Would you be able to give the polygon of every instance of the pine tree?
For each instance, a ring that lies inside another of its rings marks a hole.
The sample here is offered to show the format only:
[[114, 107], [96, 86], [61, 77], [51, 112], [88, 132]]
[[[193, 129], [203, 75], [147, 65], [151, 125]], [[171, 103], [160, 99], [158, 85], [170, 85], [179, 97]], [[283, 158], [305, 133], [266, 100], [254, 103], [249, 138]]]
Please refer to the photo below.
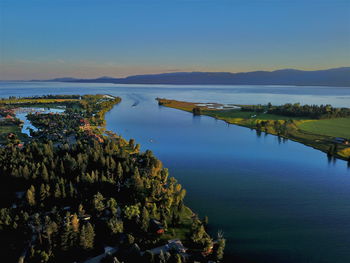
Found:
[[26, 194], [26, 198], [29, 205], [31, 206], [35, 206], [36, 203], [35, 198], [35, 189], [33, 185], [31, 185], [31, 187], [27, 190]]
[[117, 166], [117, 177], [119, 182], [121, 182], [123, 177], [123, 169], [120, 162], [119, 162]]
[[26, 164], [23, 168], [22, 172], [22, 176], [26, 179], [30, 179], [29, 178], [30, 173], [27, 165]]
[[72, 247], [71, 236], [71, 228], [69, 219], [68, 215], [66, 217], [66, 223], [64, 227], [64, 229], [61, 234], [61, 248], [63, 251], [67, 251]]
[[43, 180], [46, 182], [50, 181], [49, 180], [49, 175], [46, 167], [45, 164], [42, 164], [42, 172], [41, 172]]
[[58, 183], [57, 182], [55, 186], [54, 195], [55, 199], [60, 199], [61, 197], [61, 191]]
[[107, 223], [107, 225], [111, 232], [114, 234], [122, 233], [123, 231], [123, 221], [118, 220], [115, 218], [110, 219]]
[[45, 185], [43, 184], [41, 184], [40, 189], [40, 201], [43, 202], [46, 198], [47, 194]]
[[180, 254], [175, 254], [174, 257], [175, 257], [174, 262], [177, 263], [182, 263], [182, 259]]
[[143, 181], [140, 175], [138, 168], [136, 167], [134, 171], [134, 173], [132, 179], [133, 186], [134, 186], [137, 193], [141, 192], [143, 189]]
[[70, 198], [74, 198], [75, 194], [75, 190], [71, 181], [69, 184], [69, 196]]
[[166, 263], [166, 259], [163, 251], [162, 249], [158, 257], [159, 259], [159, 263]]
[[78, 210], [78, 214], [81, 216], [85, 214], [85, 211], [82, 204], [79, 204]]
[[73, 216], [71, 220], [72, 229], [74, 232], [78, 232], [79, 228], [79, 220], [77, 214], [73, 214]]
[[95, 196], [94, 194], [93, 201], [93, 203], [94, 209], [98, 211], [98, 212], [102, 212], [105, 208], [103, 201], [104, 201], [104, 198], [102, 194], [98, 192]]
[[109, 200], [108, 198], [107, 205], [107, 206], [110, 210], [113, 216], [114, 215], [117, 213], [117, 203], [115, 199], [114, 198], [110, 198]]
[[94, 246], [94, 240], [95, 234], [93, 226], [89, 223], [85, 224], [87, 225], [83, 225], [80, 235], [80, 245], [84, 250], [88, 250], [93, 248]]
[[143, 207], [142, 216], [142, 225], [141, 227], [143, 231], [147, 232], [149, 225], [150, 218], [149, 217], [149, 213], [146, 207]]
[[222, 260], [224, 255], [225, 244], [226, 242], [224, 238], [220, 238], [218, 241], [218, 245], [216, 253], [216, 255], [215, 255], [217, 260]]

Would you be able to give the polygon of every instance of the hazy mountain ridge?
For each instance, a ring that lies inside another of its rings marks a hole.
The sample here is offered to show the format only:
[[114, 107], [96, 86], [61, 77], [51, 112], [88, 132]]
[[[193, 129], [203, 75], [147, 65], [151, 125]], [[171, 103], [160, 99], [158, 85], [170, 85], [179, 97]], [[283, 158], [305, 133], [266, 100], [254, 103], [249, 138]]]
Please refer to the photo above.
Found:
[[307, 71], [292, 69], [286, 69], [271, 71], [259, 71], [235, 73], [225, 72], [182, 72], [155, 74], [139, 75], [135, 75], [122, 78], [104, 77], [93, 79], [59, 78], [48, 81], [78, 82], [93, 83], [105, 83], [128, 84], [196, 84], [207, 85], [211, 84], [234, 85], [309, 85], [332, 86], [341, 86], [350, 87], [350, 67], [342, 67], [323, 70]]

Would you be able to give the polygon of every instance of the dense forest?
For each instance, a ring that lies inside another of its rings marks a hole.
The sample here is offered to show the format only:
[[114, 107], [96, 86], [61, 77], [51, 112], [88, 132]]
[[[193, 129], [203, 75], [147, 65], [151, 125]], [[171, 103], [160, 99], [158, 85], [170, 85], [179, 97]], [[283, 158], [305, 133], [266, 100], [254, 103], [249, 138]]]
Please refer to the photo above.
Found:
[[[90, 95], [81, 97], [70, 97], [79, 101], [66, 103], [67, 108], [64, 114], [32, 114], [27, 116], [39, 130], [24, 145], [20, 145], [16, 139], [10, 137], [5, 145], [0, 148], [0, 191], [2, 196], [0, 203], [0, 240], [4, 258], [9, 258], [8, 262], [84, 262], [87, 258], [102, 254], [101, 262], [184, 262], [222, 260], [225, 241], [221, 234], [215, 241], [206, 233], [206, 220], [200, 220], [197, 215], [184, 205], [185, 191], [175, 178], [169, 176], [167, 169], [163, 168], [161, 162], [149, 151], [141, 153], [133, 139], [128, 142], [118, 136], [102, 136], [98, 126], [104, 125], [104, 114], [121, 100], [117, 98], [109, 98], [102, 95]], [[59, 98], [46, 96], [37, 99], [57, 99]], [[154, 248], [161, 247], [168, 243], [167, 250]], [[110, 248], [112, 253], [104, 253], [105, 248]], [[52, 136], [59, 133], [63, 138]], [[170, 241], [181, 237], [181, 241]], [[75, 139], [66, 140], [69, 136]]]

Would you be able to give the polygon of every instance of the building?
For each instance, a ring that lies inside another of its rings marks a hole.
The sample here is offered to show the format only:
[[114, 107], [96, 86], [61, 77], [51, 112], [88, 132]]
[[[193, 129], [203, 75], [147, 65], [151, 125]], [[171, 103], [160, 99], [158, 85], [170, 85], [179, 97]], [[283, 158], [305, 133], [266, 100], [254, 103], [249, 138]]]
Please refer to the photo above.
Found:
[[337, 137], [333, 140], [334, 143], [348, 145], [350, 144], [349, 140], [345, 138]]
[[156, 219], [152, 219], [150, 220], [150, 224], [149, 226], [151, 231], [158, 234], [163, 234], [165, 230], [163, 225], [157, 220]]
[[185, 254], [187, 250], [187, 248], [185, 248], [180, 240], [176, 239], [172, 240], [169, 240], [167, 244], [163, 246], [157, 247], [150, 250], [149, 251], [153, 253], [155, 255], [157, 255], [161, 253], [162, 250], [164, 254], [165, 252], [175, 251], [180, 254]]

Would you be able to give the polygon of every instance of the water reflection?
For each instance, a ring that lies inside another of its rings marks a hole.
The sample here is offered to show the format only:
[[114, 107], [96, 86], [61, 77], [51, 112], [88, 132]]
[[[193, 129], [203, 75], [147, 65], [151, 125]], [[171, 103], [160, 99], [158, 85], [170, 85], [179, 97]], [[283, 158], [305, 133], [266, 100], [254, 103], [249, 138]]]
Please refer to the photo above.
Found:
[[[278, 104], [298, 102], [312, 104], [329, 104], [348, 107], [350, 103], [350, 89], [334, 87], [287, 87], [249, 86], [168, 86], [59, 83], [28, 83], [0, 84], [0, 96], [26, 96], [48, 94], [84, 94], [105, 93], [122, 97], [123, 102], [106, 115], [108, 129], [115, 131], [128, 139], [133, 138], [142, 145], [142, 150], [151, 149], [156, 155], [187, 190], [186, 203], [202, 216], [208, 215], [213, 236], [219, 228], [224, 231], [227, 242], [226, 254], [233, 254], [244, 262], [296, 262], [300, 263], [325, 262], [339, 263], [350, 262], [350, 175], [349, 164], [340, 160], [335, 162], [323, 153], [293, 141], [280, 144], [275, 137], [268, 134], [233, 125], [207, 117], [193, 117], [190, 113], [167, 108], [159, 107], [154, 99], [158, 97], [188, 101], [249, 104], [268, 103]], [[150, 138], [156, 143], [150, 142]]]

